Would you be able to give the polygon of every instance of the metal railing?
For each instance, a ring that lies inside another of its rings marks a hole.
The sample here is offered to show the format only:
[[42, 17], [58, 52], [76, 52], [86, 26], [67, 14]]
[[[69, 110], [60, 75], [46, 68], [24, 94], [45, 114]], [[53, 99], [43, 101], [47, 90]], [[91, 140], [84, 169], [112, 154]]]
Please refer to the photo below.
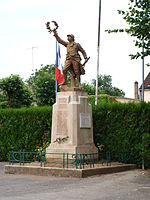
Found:
[[47, 153], [44, 151], [28, 151], [22, 150], [24, 151], [10, 151], [9, 154], [9, 164], [14, 164], [27, 165], [27, 164], [34, 165], [38, 165], [42, 167], [50, 167], [69, 168], [83, 169], [86, 168], [94, 168], [97, 163], [104, 165], [105, 163], [107, 166], [111, 166], [112, 161], [117, 161], [127, 163], [129, 163], [130, 158], [130, 154], [128, 153], [123, 153], [119, 156], [115, 156], [109, 152], [99, 152], [98, 154], [92, 153], [85, 153], [81, 154], [75, 153], [77, 154], [61, 153]]
[[72, 167], [77, 169], [81, 169], [85, 167], [85, 165], [89, 165], [91, 167], [89, 168], [94, 167], [94, 159], [96, 158], [96, 154], [90, 153], [92, 154], [80, 154], [58, 153], [51, 153], [31, 151], [27, 151], [23, 150], [24, 151], [10, 151], [9, 154], [9, 164], [13, 164], [12, 165], [17, 163], [21, 165], [30, 164], [28, 163], [36, 164], [34, 163], [40, 164], [41, 167], [50, 166], [50, 165], [53, 166], [64, 168], [68, 168]]
[[10, 151], [9, 154], [9, 164], [19, 163], [21, 165], [25, 165], [23, 164], [28, 163], [39, 162], [42, 167], [42, 165], [43, 163], [46, 158], [45, 157], [45, 152], [28, 151], [23, 150], [24, 151]]

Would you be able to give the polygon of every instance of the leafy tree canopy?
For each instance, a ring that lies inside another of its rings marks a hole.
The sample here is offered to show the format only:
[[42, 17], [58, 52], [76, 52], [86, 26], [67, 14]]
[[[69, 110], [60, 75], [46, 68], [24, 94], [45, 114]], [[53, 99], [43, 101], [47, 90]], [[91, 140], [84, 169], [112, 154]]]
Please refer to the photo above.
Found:
[[27, 87], [23, 81], [19, 76], [20, 75], [12, 75], [6, 78], [1, 79], [0, 82], [1, 100], [1, 107], [20, 108], [18, 107], [26, 106], [30, 106], [32, 102], [32, 94], [28, 87]]
[[[123, 96], [121, 97], [125, 96], [125, 93], [121, 90], [119, 88], [115, 87], [112, 86], [112, 77], [109, 75], [99, 75], [98, 80], [98, 94], [107, 94], [111, 96]], [[90, 95], [95, 95], [95, 91], [96, 81], [94, 78], [91, 82], [91, 84], [87, 83], [83, 83], [82, 86], [85, 91]]]
[[30, 88], [31, 88], [33, 92], [36, 97], [37, 103], [37, 105], [41, 106], [48, 105], [53, 105], [55, 101], [56, 94], [55, 93], [55, 83], [56, 85], [55, 78], [55, 65], [47, 65], [43, 67], [39, 70], [36, 70], [35, 74], [32, 74], [28, 80], [27, 79], [27, 84], [28, 82]]
[[141, 58], [145, 57], [150, 55], [150, 0], [129, 0], [129, 6], [127, 11], [119, 10], [118, 9], [118, 14], [122, 15], [123, 18], [126, 22], [128, 24], [128, 28], [124, 29], [119, 29], [109, 30], [105, 30], [109, 33], [116, 32], [125, 32], [129, 34], [134, 37], [135, 37], [135, 46], [141, 49], [144, 48], [144, 52], [141, 51], [143, 50], [139, 50], [136, 54], [131, 54], [131, 59], [136, 59], [140, 57]]
[[49, 74], [50, 74], [51, 79], [55, 80], [55, 65], [51, 64], [53, 65], [47, 65], [43, 67], [42, 67], [38, 70], [36, 69], [35, 73], [31, 74], [31, 76], [26, 81], [29, 85], [33, 85], [36, 80], [39, 76], [42, 76], [48, 73]]

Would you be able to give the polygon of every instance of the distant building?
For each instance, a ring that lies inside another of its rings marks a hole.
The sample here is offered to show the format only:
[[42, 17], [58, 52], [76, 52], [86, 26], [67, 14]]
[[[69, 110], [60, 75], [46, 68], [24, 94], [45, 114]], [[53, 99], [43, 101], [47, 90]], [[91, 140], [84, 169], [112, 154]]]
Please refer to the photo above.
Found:
[[[138, 84], [137, 80], [134, 84], [134, 99], [130, 98], [122, 97], [115, 97], [115, 100], [121, 103], [125, 103], [136, 102], [140, 102], [141, 99], [142, 101], [142, 84], [139, 89]], [[146, 102], [150, 102], [150, 71], [149, 73], [144, 81], [144, 101]]]
[[139, 100], [131, 98], [123, 97], [115, 97], [115, 99], [117, 102], [124, 103], [130, 103], [134, 102], [138, 103], [139, 101]]
[[[149, 73], [144, 81], [144, 101], [146, 102], [150, 102], [150, 71]], [[140, 99], [142, 99], [142, 84], [140, 88], [139, 87], [140, 95]]]
[[117, 102], [124, 103], [128, 103], [137, 102], [135, 103], [141, 102], [139, 100], [139, 96], [138, 91], [139, 91], [138, 87], [138, 83], [137, 80], [134, 84], [134, 98], [120, 97], [115, 97], [115, 99]]

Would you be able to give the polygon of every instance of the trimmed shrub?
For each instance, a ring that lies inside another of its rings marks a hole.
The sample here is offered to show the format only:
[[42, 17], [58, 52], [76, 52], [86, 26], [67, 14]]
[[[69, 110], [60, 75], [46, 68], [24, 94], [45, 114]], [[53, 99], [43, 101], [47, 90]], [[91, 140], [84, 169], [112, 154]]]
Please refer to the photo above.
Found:
[[[116, 161], [120, 158], [122, 153], [130, 153], [130, 161], [137, 164], [141, 165], [143, 159], [146, 166], [150, 166], [150, 103], [131, 103], [125, 104], [117, 103], [111, 100], [107, 101], [99, 101], [96, 112], [95, 111], [94, 101], [94, 97], [89, 98], [93, 108], [93, 117], [94, 137], [94, 141], [97, 146], [103, 144], [104, 151], [111, 152], [111, 155], [115, 155]], [[11, 109], [0, 109], [0, 161], [8, 160], [8, 152], [11, 150], [36, 150], [40, 147], [46, 147], [47, 142], [50, 142], [51, 129], [52, 111], [51, 107], [35, 107], [33, 108]]]
[[0, 112], [0, 161], [4, 160], [2, 161], [8, 160], [8, 152], [11, 150], [15, 150], [17, 151], [25, 149], [26, 150], [35, 150], [37, 146], [41, 146], [44, 144], [42, 143], [50, 142], [51, 125], [52, 111], [51, 107], [40, 107], [36, 108], [31, 107], [33, 108], [10, 109], [1, 109]]
[[94, 105], [93, 106], [93, 114], [94, 132], [94, 136], [95, 144], [103, 144], [105, 151], [110, 151], [112, 155], [120, 157], [122, 153], [130, 153], [130, 158], [132, 163], [141, 164], [142, 160], [144, 160], [146, 165], [150, 165], [150, 103], [130, 103], [126, 104], [116, 103], [103, 103], [98, 106], [95, 114]]
[[[112, 96], [105, 94], [100, 94], [102, 95], [98, 95], [98, 107], [100, 104], [109, 103], [117, 102], [114, 96]], [[89, 95], [88, 97], [90, 105], [91, 103], [94, 108], [95, 103], [95, 95]]]

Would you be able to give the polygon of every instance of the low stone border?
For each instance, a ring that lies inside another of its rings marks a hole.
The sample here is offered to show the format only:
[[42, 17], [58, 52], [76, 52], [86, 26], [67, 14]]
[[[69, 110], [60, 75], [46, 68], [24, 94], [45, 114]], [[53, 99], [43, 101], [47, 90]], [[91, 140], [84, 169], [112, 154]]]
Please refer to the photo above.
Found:
[[136, 169], [136, 165], [130, 164], [125, 164], [127, 165], [114, 166], [110, 166], [98, 168], [82, 169], [78, 169], [54, 168], [46, 167], [30, 166], [26, 166], [10, 165], [6, 165], [5, 168], [5, 173], [8, 174], [21, 174], [28, 175], [47, 176], [52, 176], [69, 177], [84, 178], [90, 176], [104, 174], [121, 172], [123, 171]]
[[127, 164], [125, 165], [113, 166], [109, 166], [101, 168], [93, 168], [82, 170], [82, 178], [95, 175], [107, 174], [111, 173], [115, 173], [124, 171], [136, 169], [137, 168], [136, 165], [131, 164]]

